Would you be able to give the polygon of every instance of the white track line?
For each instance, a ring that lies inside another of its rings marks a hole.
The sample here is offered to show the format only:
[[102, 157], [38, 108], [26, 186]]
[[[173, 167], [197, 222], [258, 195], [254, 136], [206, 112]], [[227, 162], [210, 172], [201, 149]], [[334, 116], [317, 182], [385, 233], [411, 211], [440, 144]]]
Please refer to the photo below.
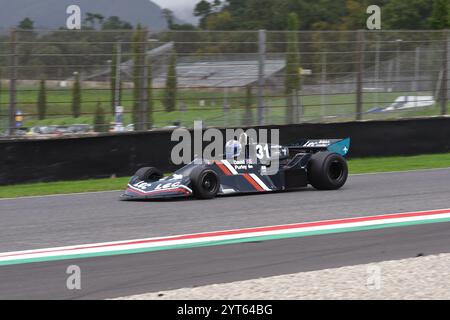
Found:
[[[200, 243], [244, 239], [266, 236], [279, 236], [300, 233], [316, 232], [352, 228], [359, 228], [389, 224], [402, 223], [409, 223], [413, 224], [438, 219], [450, 219], [450, 209], [440, 209], [436, 210], [422, 211], [389, 214], [348, 219], [325, 220], [309, 223], [259, 227], [247, 229], [240, 229], [174, 236], [150, 238], [128, 240], [80, 245], [17, 251], [0, 253], [0, 264], [7, 262], [26, 259], [70, 256], [84, 254], [94, 254], [141, 249], [145, 249], [171, 246], [176, 247], [184, 245], [194, 245]], [[320, 223], [317, 225], [310, 225], [315, 223]]]

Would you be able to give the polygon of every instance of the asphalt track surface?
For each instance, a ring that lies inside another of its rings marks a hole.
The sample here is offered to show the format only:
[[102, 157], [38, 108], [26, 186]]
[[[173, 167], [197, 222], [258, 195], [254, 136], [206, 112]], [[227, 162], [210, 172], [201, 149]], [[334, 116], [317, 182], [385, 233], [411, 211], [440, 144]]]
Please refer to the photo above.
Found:
[[[189, 200], [148, 202], [120, 202], [116, 200], [120, 193], [116, 192], [0, 200], [0, 252], [129, 239], [292, 223], [400, 212], [446, 208], [450, 207], [450, 168], [410, 172], [358, 175], [350, 176], [345, 187], [337, 191], [316, 191], [310, 188], [295, 192], [255, 195], [223, 197], [208, 201]], [[145, 292], [254, 278], [266, 276], [393, 259], [412, 257], [417, 255], [450, 252], [450, 223], [434, 224], [259, 242], [128, 255], [16, 265], [0, 267], [0, 298], [44, 298], [57, 299], [114, 297]], [[66, 267], [71, 264], [78, 264], [82, 271], [82, 290], [66, 290]]]

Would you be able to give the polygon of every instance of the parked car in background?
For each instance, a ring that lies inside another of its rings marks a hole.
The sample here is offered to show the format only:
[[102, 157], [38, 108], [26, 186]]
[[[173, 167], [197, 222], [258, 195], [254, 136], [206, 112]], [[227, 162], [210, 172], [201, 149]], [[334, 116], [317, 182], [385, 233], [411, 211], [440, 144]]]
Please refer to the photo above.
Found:
[[93, 131], [93, 127], [92, 125], [84, 124], [75, 124], [68, 126], [68, 131], [71, 133], [84, 133], [91, 132]]
[[72, 134], [78, 134], [92, 132], [93, 128], [91, 125], [85, 124], [74, 124], [72, 125], [57, 125], [39, 126], [35, 126], [29, 129], [26, 135], [51, 135]]
[[58, 129], [58, 126], [54, 125], [51, 125], [47, 126], [37, 126], [30, 128], [30, 129], [27, 134], [28, 135], [51, 135], [60, 133], [61, 129]]
[[392, 111], [405, 109], [425, 107], [429, 106], [433, 106], [436, 102], [433, 96], [401, 96], [396, 98], [394, 102], [384, 109], [384, 111]]
[[15, 133], [15, 135], [22, 136], [26, 135], [28, 130], [29, 130], [28, 128], [24, 127], [19, 127], [21, 128], [16, 128]]

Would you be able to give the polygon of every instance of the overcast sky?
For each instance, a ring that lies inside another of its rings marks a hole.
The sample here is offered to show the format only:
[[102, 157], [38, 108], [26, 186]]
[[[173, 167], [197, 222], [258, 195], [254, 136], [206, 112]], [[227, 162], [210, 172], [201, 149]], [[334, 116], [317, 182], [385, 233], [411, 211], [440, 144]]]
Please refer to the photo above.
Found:
[[151, 0], [163, 8], [167, 8], [173, 11], [177, 17], [187, 22], [193, 23], [197, 23], [197, 18], [193, 16], [192, 12], [196, 4], [200, 0]]

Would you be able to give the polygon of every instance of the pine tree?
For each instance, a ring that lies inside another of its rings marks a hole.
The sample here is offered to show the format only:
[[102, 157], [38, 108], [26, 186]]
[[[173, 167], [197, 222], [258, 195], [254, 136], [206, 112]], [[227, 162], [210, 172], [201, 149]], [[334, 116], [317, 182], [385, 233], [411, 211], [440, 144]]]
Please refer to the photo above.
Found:
[[38, 112], [38, 116], [39, 120], [44, 120], [46, 116], [47, 106], [47, 97], [46, 86], [46, 82], [43, 78], [40, 82], [40, 86], [38, 94], [37, 108]]
[[2, 84], [1, 80], [2, 74], [2, 69], [0, 66], [0, 129], [1, 129], [7, 126], [5, 125], [4, 127], [2, 119], [6, 120], [6, 117], [3, 117], [3, 113], [1, 101], [2, 101]]
[[134, 125], [136, 130], [141, 130], [142, 124], [140, 115], [141, 111], [140, 105], [142, 84], [144, 80], [142, 76], [142, 67], [144, 63], [143, 47], [143, 43], [145, 40], [145, 30], [138, 24], [137, 28], [133, 35], [133, 43], [132, 47], [133, 55], [133, 85], [134, 83], [133, 92], [133, 108], [132, 117]]
[[80, 116], [81, 112], [81, 91], [80, 76], [78, 72], [76, 72], [73, 86], [72, 97], [72, 111], [73, 117], [77, 118]]
[[107, 132], [108, 124], [107, 126], [105, 114], [100, 102], [97, 103], [93, 124], [95, 133], [96, 132]]
[[294, 112], [293, 93], [296, 93], [299, 88], [300, 84], [299, 67], [300, 67], [299, 60], [299, 49], [298, 45], [297, 32], [299, 28], [299, 22], [298, 17], [296, 13], [290, 13], [288, 16], [288, 30], [290, 31], [287, 36], [287, 47], [286, 60], [285, 83], [285, 91], [287, 98], [286, 123], [292, 123], [294, 116]]
[[168, 73], [167, 71], [166, 86], [163, 101], [166, 112], [171, 112], [176, 109], [177, 87], [176, 61], [176, 54], [173, 50], [169, 58]]
[[449, 19], [450, 15], [450, 5], [447, 0], [434, 0], [432, 10], [431, 17], [429, 18], [429, 22], [432, 29], [444, 29], [450, 27], [450, 23]]
[[[117, 61], [117, 46], [114, 46], [114, 49], [111, 62], [111, 75], [110, 80], [111, 98], [111, 102], [112, 114], [114, 114], [116, 105], [115, 104], [116, 87], [117, 79], [117, 67], [120, 66], [120, 61]], [[118, 100], [117, 102], [119, 106], [121, 105], [122, 87], [122, 83], [119, 77], [119, 87]]]
[[245, 112], [243, 121], [243, 125], [245, 125], [247, 126], [252, 124], [253, 122], [253, 116], [252, 107], [253, 101], [252, 88], [249, 84], [247, 87], [246, 85], [246, 93], [245, 108]]
[[149, 62], [147, 66], [147, 77], [148, 75], [147, 84], [148, 88], [147, 89], [147, 96], [148, 100], [147, 105], [147, 129], [151, 129], [153, 125], [153, 104], [154, 106], [153, 97], [153, 91], [152, 82], [153, 78], [152, 73], [152, 64]]
[[[1, 80], [2, 74], [2, 70], [0, 66], [0, 102], [1, 102], [2, 90], [2, 84]], [[0, 109], [0, 113], [1, 112], [1, 108]], [[1, 104], [0, 105], [0, 106], [1, 107]]]
[[134, 32], [132, 40], [133, 62], [133, 105], [132, 120], [136, 129], [138, 129], [139, 115], [138, 116], [139, 104], [139, 63], [138, 59], [139, 51], [139, 33], [141, 28], [139, 23], [135, 32]]

